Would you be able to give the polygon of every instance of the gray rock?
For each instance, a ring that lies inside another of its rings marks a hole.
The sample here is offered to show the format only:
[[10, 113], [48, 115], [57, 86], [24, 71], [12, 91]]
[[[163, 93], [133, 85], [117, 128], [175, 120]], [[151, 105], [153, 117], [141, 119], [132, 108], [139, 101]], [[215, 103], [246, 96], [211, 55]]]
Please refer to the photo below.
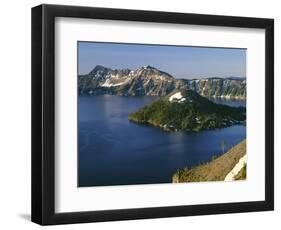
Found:
[[188, 79], [177, 79], [167, 73], [148, 65], [135, 70], [125, 69], [112, 69], [99, 65], [98, 65], [88, 74], [78, 76], [78, 89], [80, 95], [95, 94], [110, 94], [126, 96], [142, 96], [146, 95], [155, 96], [166, 96], [174, 90], [177, 89], [191, 89], [203, 96], [208, 97], [239, 98], [242, 99], [246, 99], [246, 78], [234, 78], [236, 77], [222, 78]]

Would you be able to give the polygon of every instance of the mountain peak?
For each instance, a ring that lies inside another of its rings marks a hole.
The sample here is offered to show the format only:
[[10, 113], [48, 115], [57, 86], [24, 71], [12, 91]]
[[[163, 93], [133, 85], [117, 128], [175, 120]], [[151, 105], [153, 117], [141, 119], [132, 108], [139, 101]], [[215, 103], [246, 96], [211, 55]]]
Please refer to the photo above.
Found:
[[111, 70], [111, 69], [101, 65], [96, 65], [94, 69], [92, 71], [91, 70], [89, 74], [92, 75], [90, 74], [94, 74], [98, 71], [106, 71]]
[[128, 68], [117, 69], [109, 68], [102, 65], [96, 65], [94, 69], [88, 74], [79, 76], [79, 89], [81, 94], [89, 94], [89, 92], [94, 92], [94, 94], [107, 94], [128, 95], [133, 96], [138, 95], [142, 96], [146, 95], [157, 96], [166, 96], [175, 90], [179, 90], [190, 89], [190, 91], [181, 92], [181, 95], [186, 98], [190, 98], [198, 96], [192, 91], [196, 91], [199, 95], [209, 97], [226, 97], [242, 99], [246, 99], [246, 78], [237, 78], [232, 77], [228, 78], [216, 78], [192, 79], [178, 79], [169, 74], [150, 65], [144, 65], [134, 70], [126, 69]]
[[149, 65], [144, 65], [143, 68], [155, 68]]
[[149, 72], [161, 75], [164, 75], [169, 78], [173, 78], [173, 76], [168, 73], [158, 69], [159, 68], [154, 67], [150, 65], [145, 65], [143, 66], [138, 69], [137, 70], [146, 72], [151, 73]]
[[147, 69], [152, 70], [156, 70], [161, 71], [156, 68], [152, 66], [148, 65], [145, 65], [140, 68], [141, 69]]

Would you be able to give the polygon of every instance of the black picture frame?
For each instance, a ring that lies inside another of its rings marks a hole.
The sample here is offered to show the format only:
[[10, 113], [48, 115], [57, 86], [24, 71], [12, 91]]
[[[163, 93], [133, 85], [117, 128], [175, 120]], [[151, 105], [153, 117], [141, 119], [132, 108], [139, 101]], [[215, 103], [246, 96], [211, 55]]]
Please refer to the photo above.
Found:
[[[259, 211], [274, 210], [274, 20], [270, 19], [192, 14], [118, 9], [52, 5], [40, 5], [32, 8], [32, 211], [32, 221], [42, 225], [64, 224], [90, 222], [125, 220], [136, 219], [186, 216]], [[265, 83], [266, 101], [265, 110], [266, 121], [265, 156], [265, 201], [195, 205], [130, 209], [61, 213], [55, 213], [55, 73], [55, 49], [54, 42], [55, 32], [54, 28], [56, 17], [120, 20], [130, 21], [164, 23], [220, 26], [250, 28], [260, 28], [265, 29]]]

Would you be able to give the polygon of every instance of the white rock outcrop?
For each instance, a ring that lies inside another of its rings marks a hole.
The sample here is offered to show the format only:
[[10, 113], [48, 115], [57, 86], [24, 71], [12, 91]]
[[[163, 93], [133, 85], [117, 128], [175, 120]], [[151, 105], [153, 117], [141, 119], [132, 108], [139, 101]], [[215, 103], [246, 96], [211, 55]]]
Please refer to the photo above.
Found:
[[225, 181], [231, 181], [235, 180], [235, 176], [239, 173], [247, 162], [247, 154], [245, 154], [234, 167], [227, 175], [224, 180]]

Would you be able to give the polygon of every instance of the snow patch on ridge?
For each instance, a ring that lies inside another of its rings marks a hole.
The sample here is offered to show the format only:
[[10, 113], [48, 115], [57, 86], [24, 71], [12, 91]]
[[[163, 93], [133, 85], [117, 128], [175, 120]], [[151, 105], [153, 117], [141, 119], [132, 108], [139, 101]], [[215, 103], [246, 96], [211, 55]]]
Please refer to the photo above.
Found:
[[125, 81], [117, 83], [112, 83], [111, 84], [110, 79], [108, 79], [100, 86], [103, 87], [114, 87], [126, 84], [130, 79], [126, 79]]
[[184, 99], [181, 93], [181, 92], [178, 92], [169, 97], [169, 101], [172, 102], [175, 98], [178, 102], [182, 102], [186, 100], [185, 97]]

